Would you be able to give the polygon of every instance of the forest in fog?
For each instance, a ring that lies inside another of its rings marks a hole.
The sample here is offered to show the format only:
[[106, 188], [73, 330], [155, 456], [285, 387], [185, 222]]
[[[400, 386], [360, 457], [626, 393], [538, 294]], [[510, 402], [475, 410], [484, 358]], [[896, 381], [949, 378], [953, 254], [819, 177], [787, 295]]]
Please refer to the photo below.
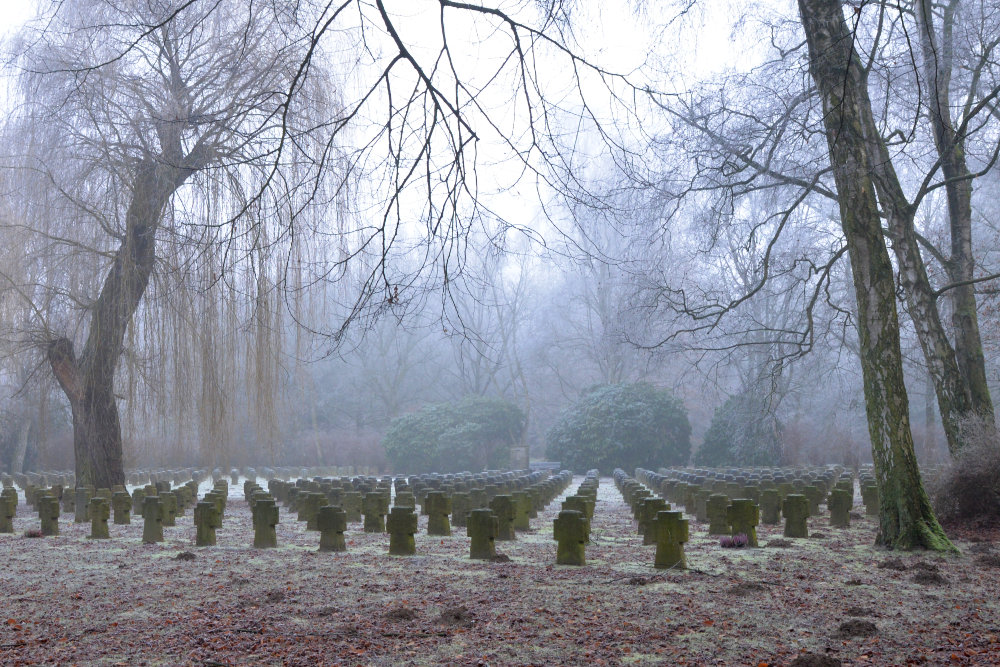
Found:
[[[5, 93], [0, 162], [0, 471], [73, 468], [74, 440], [101, 443], [117, 419], [125, 466], [350, 465], [389, 470], [382, 441], [394, 420], [428, 405], [478, 397], [505, 399], [523, 410], [531, 457], [546, 458], [546, 436], [563, 412], [596, 386], [643, 382], [669, 390], [686, 408], [695, 453], [721, 405], [737, 406], [742, 419], [770, 423], [780, 464], [860, 464], [872, 460], [858, 332], [859, 312], [822, 93], [795, 3], [774, 2], [727, 12], [715, 3], [645, 3], [630, 13], [588, 2], [506, 2], [493, 9], [453, 2], [171, 1], [42, 0], [36, 16], [10, 33], [3, 45]], [[995, 166], [1000, 144], [1000, 5], [993, 3], [873, 3], [846, 12], [867, 82], [879, 211], [891, 259], [913, 442], [921, 463], [946, 462], [963, 425], [992, 417], [1000, 348], [1000, 177]]]

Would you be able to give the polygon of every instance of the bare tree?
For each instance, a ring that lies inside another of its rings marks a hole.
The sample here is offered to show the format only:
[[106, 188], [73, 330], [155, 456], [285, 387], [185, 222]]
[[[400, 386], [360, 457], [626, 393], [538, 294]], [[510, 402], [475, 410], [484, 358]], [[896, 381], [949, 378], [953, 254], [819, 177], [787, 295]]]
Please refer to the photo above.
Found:
[[824, 120], [845, 237], [850, 256], [858, 310], [858, 328], [869, 428], [880, 492], [880, 526], [876, 542], [891, 547], [954, 550], [934, 516], [920, 480], [909, 422], [909, 406], [903, 378], [892, 267], [882, 234], [876, 190], [872, 182], [878, 173], [868, 146], [874, 130], [864, 68], [853, 45], [840, 0], [799, 0], [799, 8], [809, 47], [811, 73], [823, 103]]
[[[259, 12], [237, 3], [202, 4], [203, 10], [163, 3], [116, 3], [84, 0], [58, 3], [40, 29], [27, 28], [17, 47], [24, 98], [9, 130], [27, 150], [18, 157], [26, 193], [20, 218], [38, 237], [51, 239], [56, 253], [48, 261], [79, 261], [81, 250], [90, 254], [68, 275], [57, 276], [47, 287], [78, 301], [62, 300], [63, 313], [80, 304], [69, 330], [60, 331], [55, 318], [44, 315], [33, 324], [42, 331], [49, 363], [72, 407], [78, 483], [106, 487], [123, 483], [121, 425], [114, 382], [128, 331], [159, 260], [158, 245], [168, 238], [176, 243], [207, 234], [211, 221], [183, 216], [183, 202], [199, 194], [184, 186], [204, 175], [201, 185], [229, 186], [230, 208], [239, 214], [263, 212], [262, 196], [250, 203], [238, 195], [275, 176], [268, 157], [284, 140], [293, 141], [297, 132], [282, 91], [290, 85], [305, 54], [302, 44], [289, 43], [282, 27], [295, 7], [275, 4]], [[270, 189], [275, 200], [288, 195], [287, 189]]]

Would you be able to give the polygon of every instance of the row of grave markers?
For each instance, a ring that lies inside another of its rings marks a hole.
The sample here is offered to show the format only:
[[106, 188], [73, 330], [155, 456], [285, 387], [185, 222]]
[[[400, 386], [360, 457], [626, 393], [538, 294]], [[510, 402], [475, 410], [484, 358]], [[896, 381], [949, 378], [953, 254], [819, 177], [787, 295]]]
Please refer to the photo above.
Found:
[[306, 521], [306, 529], [320, 531], [320, 551], [346, 551], [345, 532], [349, 523], [363, 521], [363, 531], [371, 533], [390, 533], [389, 554], [403, 556], [416, 554], [415, 535], [418, 531], [418, 504], [421, 513], [428, 516], [427, 535], [452, 536], [452, 524], [466, 527], [470, 542], [470, 558], [487, 559], [496, 557], [495, 540], [516, 540], [516, 531], [530, 529], [530, 520], [566, 488], [573, 477], [567, 470], [550, 477], [543, 470], [530, 473], [496, 473], [416, 476], [408, 478], [299, 479], [294, 484], [271, 479], [266, 490], [250, 480], [244, 484], [244, 494], [254, 516], [255, 534], [266, 535], [254, 546], [265, 547], [277, 546], [270, 538], [279, 519], [277, 501], [290, 513], [296, 511], [298, 521]]
[[[255, 548], [276, 548], [280, 498], [287, 512], [296, 512], [308, 529], [320, 532], [320, 551], [346, 551], [345, 533], [349, 522], [364, 520], [364, 531], [390, 534], [389, 554], [414, 555], [418, 502], [422, 513], [428, 515], [428, 535], [451, 536], [451, 522], [468, 528], [471, 558], [495, 558], [495, 540], [514, 540], [516, 531], [530, 529], [530, 521], [569, 485], [573, 475], [567, 470], [551, 476], [543, 470], [530, 473], [486, 473], [478, 475], [389, 478], [298, 479], [294, 484], [278, 479], [269, 480], [267, 492], [251, 479], [244, 483], [244, 494], [252, 513]], [[174, 489], [167, 480], [135, 489], [131, 496], [122, 486], [111, 490], [82, 487], [70, 492], [61, 486], [29, 489], [25, 494], [38, 513], [42, 535], [59, 535], [60, 502], [66, 511], [72, 511], [76, 522], [91, 521], [91, 539], [110, 539], [108, 524], [113, 506], [115, 524], [130, 524], [132, 512], [144, 518], [142, 542], [153, 543], [164, 541], [163, 527], [176, 525], [176, 517], [194, 506], [195, 544], [200, 547], [216, 545], [216, 530], [223, 524], [230, 485], [220, 478], [200, 502], [197, 498], [198, 483], [193, 479]], [[560, 536], [571, 532], [566, 528], [572, 519], [583, 516], [587, 506], [592, 517], [597, 485], [596, 475], [581, 485], [581, 495], [592, 486], [593, 493], [569, 499], [564, 504], [584, 511], [567, 508], [554, 523], [554, 536], [559, 542], [557, 561], [575, 559], [558, 555], [568, 550]], [[19, 497], [14, 487], [6, 487], [0, 495], [0, 532], [13, 532], [13, 522]], [[389, 508], [393, 485], [395, 489], [395, 504]]]
[[[763, 470], [747, 474], [743, 471], [718, 471], [699, 469], [662, 469], [657, 473], [637, 468], [635, 479], [619, 468], [613, 474], [616, 486], [631, 509], [644, 544], [656, 544], [654, 566], [658, 568], [686, 568], [683, 546], [689, 539], [689, 526], [683, 512], [671, 509], [671, 503], [681, 506], [698, 521], [708, 523], [708, 534], [738, 537], [746, 546], [758, 547], [756, 526], [762, 521], [766, 524], [778, 524], [782, 516], [785, 520], [783, 536], [793, 538], [808, 538], [807, 518], [820, 514], [820, 506], [825, 503], [830, 513], [830, 526], [837, 528], [849, 527], [854, 494], [854, 477], [848, 472], [835, 467], [809, 471]], [[872, 478], [862, 475], [860, 479], [863, 498], [869, 514], [877, 514], [877, 489]]]

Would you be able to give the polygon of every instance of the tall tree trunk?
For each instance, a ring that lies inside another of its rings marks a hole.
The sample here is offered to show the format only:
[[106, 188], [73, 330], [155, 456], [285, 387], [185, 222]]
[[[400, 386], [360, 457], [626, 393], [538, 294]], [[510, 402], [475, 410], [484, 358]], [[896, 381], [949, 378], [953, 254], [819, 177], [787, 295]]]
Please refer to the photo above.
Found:
[[972, 411], [990, 428], [996, 429], [994, 408], [987, 383], [984, 356], [979, 328], [974, 283], [974, 261], [972, 247], [972, 176], [965, 160], [965, 137], [956, 133], [950, 109], [950, 87], [953, 64], [953, 36], [954, 14], [958, 6], [957, 0], [953, 0], [943, 7], [940, 40], [937, 33], [930, 0], [919, 0], [915, 9], [919, 27], [924, 78], [929, 97], [928, 111], [945, 182], [951, 238], [951, 256], [947, 266], [949, 281], [957, 286], [950, 290], [956, 361], [969, 391]]
[[871, 177], [888, 224], [888, 229], [898, 266], [898, 276], [927, 366], [934, 383], [939, 410], [949, 450], [955, 455], [964, 445], [962, 424], [976, 413], [969, 384], [963, 374], [955, 349], [941, 320], [936, 295], [931, 286], [919, 247], [914, 222], [915, 208], [907, 199], [891, 160], [888, 147], [878, 131], [867, 90], [867, 82], [862, 74], [857, 91], [858, 99], [857, 111], [871, 172]]
[[855, 51], [852, 36], [845, 23], [842, 0], [799, 0], [798, 5], [810, 53], [810, 71], [822, 99], [829, 151], [837, 188], [841, 220], [850, 256], [858, 310], [858, 325], [868, 424], [880, 496], [880, 526], [875, 542], [890, 548], [955, 550], [935, 518], [921, 481], [914, 451], [908, 411], [908, 401], [903, 379], [893, 268], [883, 238], [863, 115], [865, 104], [870, 108], [865, 87], [865, 73]]
[[47, 356], [54, 374], [69, 400], [73, 414], [75, 463], [77, 484], [108, 488], [125, 482], [121, 429], [114, 387], [114, 376], [123, 347], [124, 336], [148, 284], [155, 262], [155, 237], [167, 201], [193, 170], [178, 166], [182, 162], [159, 156], [146, 156], [137, 169], [130, 203], [125, 216], [125, 233], [92, 311], [87, 341], [80, 357], [76, 358], [72, 342], [66, 338], [53, 339], [48, 345]]
[[23, 473], [24, 462], [26, 455], [32, 420], [25, 416], [22, 421], [11, 466], [11, 472], [15, 474]]

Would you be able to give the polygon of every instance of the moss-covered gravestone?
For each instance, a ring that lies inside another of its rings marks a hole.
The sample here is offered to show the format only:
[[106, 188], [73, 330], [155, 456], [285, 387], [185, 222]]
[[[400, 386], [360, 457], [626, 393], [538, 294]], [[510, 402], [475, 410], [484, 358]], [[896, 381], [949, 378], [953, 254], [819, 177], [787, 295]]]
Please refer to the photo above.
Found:
[[[224, 493], [217, 490], [213, 490], [205, 494], [202, 501], [211, 502], [217, 506], [219, 526], [220, 528], [225, 519], [225, 509], [227, 501], [227, 497]], [[264, 497], [270, 497], [265, 491]], [[251, 503], [251, 512], [252, 508], [253, 503]], [[253, 493], [256, 495], [257, 491]]]
[[[706, 488], [702, 488], [695, 494], [695, 505], [693, 511], [695, 518], [698, 522], [706, 523], [709, 521], [708, 510], [708, 500], [713, 494], [713, 490]], [[688, 509], [688, 514], [692, 513], [692, 509]]]
[[253, 512], [254, 538], [253, 544], [254, 548], [277, 548], [276, 526], [279, 522], [279, 509], [273, 498], [259, 498], [256, 503]]
[[[5, 487], [0, 493], [0, 507], [0, 511], [5, 512], [9, 511], [11, 521], [16, 515], [16, 511], [19, 500], [17, 492], [13, 487]], [[0, 531], [1, 532], [12, 532], [13, 528], [9, 531]], [[2, 509], [7, 506], [6, 510]]]
[[671, 509], [664, 499], [660, 498], [647, 498], [643, 500], [638, 525], [638, 533], [643, 536], [643, 544], [648, 545], [655, 544], [655, 531], [652, 527], [652, 522], [655, 521], [656, 516], [659, 511], [666, 511]]
[[347, 516], [348, 523], [355, 523], [362, 520], [363, 496], [359, 491], [347, 491], [342, 494], [342, 506]]
[[751, 499], [737, 498], [732, 500], [727, 510], [727, 520], [730, 527], [730, 531], [733, 536], [741, 534], [746, 535], [748, 546], [753, 547], [759, 547], [757, 536], [756, 527], [759, 523], [760, 512], [758, 507]]
[[46, 494], [36, 497], [36, 504], [39, 515], [41, 532], [43, 536], [54, 536], [59, 535], [58, 519], [60, 514], [60, 508], [58, 500], [54, 495]]
[[438, 491], [428, 492], [424, 500], [423, 506], [428, 516], [427, 535], [444, 536], [451, 536], [451, 531], [449, 517], [452, 511], [452, 501], [450, 496], [443, 492]]
[[515, 531], [513, 526], [514, 514], [514, 505], [512, 496], [504, 494], [500, 494], [493, 497], [490, 501], [489, 506], [491, 510], [497, 518], [499, 525], [498, 533], [496, 539], [500, 541], [511, 541], [516, 539]]
[[176, 525], [177, 503], [177, 497], [172, 491], [160, 491], [159, 496], [161, 507], [161, 515], [162, 525], [166, 527], [172, 527]]
[[131, 522], [132, 498], [126, 491], [118, 491], [113, 494], [111, 502], [113, 513], [113, 520], [116, 525], [129, 525]]
[[385, 494], [380, 491], [373, 491], [363, 495], [363, 505], [362, 509], [364, 516], [363, 530], [367, 533], [385, 533], [385, 516], [388, 510], [388, 505]]
[[143, 504], [142, 514], [144, 522], [142, 539], [143, 543], [150, 544], [164, 541], [162, 519], [162, 507], [159, 496], [147, 494], [144, 499]]
[[825, 500], [825, 491], [817, 484], [811, 484], [803, 487], [802, 494], [809, 500], [809, 509], [810, 515], [816, 516], [820, 514], [820, 506]]
[[879, 493], [877, 484], [873, 482], [862, 483], [861, 490], [862, 500], [865, 506], [865, 512], [867, 516], [878, 516], [879, 512]]
[[850, 514], [853, 504], [853, 492], [842, 488], [835, 488], [831, 493], [828, 500], [828, 507], [830, 511], [830, 526], [840, 528], [846, 528], [850, 527]]
[[554, 538], [557, 542], [557, 554], [556, 563], [562, 565], [573, 565], [580, 566], [585, 565], [585, 545], [589, 539], [588, 532], [588, 521], [585, 515], [581, 512], [573, 510], [561, 510], [554, 522]]
[[799, 494], [790, 494], [785, 497], [782, 507], [782, 513], [785, 519], [784, 533], [784, 537], [800, 538], [804, 538], [808, 537], [808, 531], [807, 520], [809, 516], [809, 500], [806, 496]]
[[683, 546], [689, 539], [688, 521], [680, 511], [662, 511], [657, 514], [653, 529], [656, 539], [656, 550], [654, 560], [654, 567], [662, 569], [667, 568], [686, 569], [686, 561]]
[[319, 552], [346, 552], [346, 542], [344, 534], [347, 528], [347, 513], [340, 507], [327, 505], [320, 508], [317, 517], [317, 523], [320, 534]]
[[16, 499], [12, 499], [8, 494], [0, 495], [0, 533], [14, 533], [13, 520], [16, 514]]
[[761, 491], [760, 504], [761, 519], [762, 523], [770, 525], [777, 525], [780, 520], [781, 501], [777, 488], [766, 488]]
[[318, 530], [318, 526], [317, 522], [319, 509], [327, 504], [327, 499], [324, 493], [316, 492], [305, 492], [300, 494], [299, 501], [298, 521], [306, 521], [306, 530]]
[[470, 506], [470, 498], [468, 492], [456, 492], [451, 495], [452, 507], [451, 523], [456, 527], [465, 527], [467, 515], [472, 508]]
[[196, 546], [215, 546], [217, 542], [216, 533], [216, 529], [222, 526], [217, 503], [204, 500], [196, 504], [194, 514], [194, 523], [196, 527]]
[[389, 555], [407, 556], [416, 554], [414, 534], [418, 531], [418, 517], [413, 508], [405, 507], [393, 507], [386, 520], [386, 529], [390, 534]]
[[411, 490], [405, 489], [407, 490], [398, 490], [395, 496], [393, 505], [403, 507], [416, 508], [416, 498]]
[[709, 535], [729, 535], [729, 527], [727, 511], [730, 501], [728, 496], [724, 494], [713, 493], [709, 498], [707, 502], [707, 511], [709, 522], [708, 531]]
[[90, 500], [89, 514], [91, 521], [91, 530], [90, 539], [109, 539], [110, 537], [108, 522], [111, 515], [111, 509], [109, 500], [103, 496], [95, 496]]
[[525, 491], [516, 491], [511, 494], [513, 500], [514, 514], [513, 526], [516, 531], [526, 531], [530, 530], [530, 516], [532, 508], [532, 495]]
[[490, 509], [479, 508], [470, 511], [467, 517], [467, 534], [471, 538], [470, 551], [470, 559], [492, 559], [496, 557], [495, 540], [499, 532], [499, 524], [498, 519]]
[[88, 512], [90, 499], [94, 496], [94, 488], [91, 486], [75, 487], [75, 512], [74, 523], [86, 523], [89, 519]]
[[147, 494], [145, 488], [136, 488], [132, 493], [132, 514], [139, 516], [142, 515], [144, 504], [144, 500]]
[[474, 487], [469, 492], [469, 497], [470, 509], [488, 509], [489, 505], [489, 497], [485, 488], [481, 487]]

